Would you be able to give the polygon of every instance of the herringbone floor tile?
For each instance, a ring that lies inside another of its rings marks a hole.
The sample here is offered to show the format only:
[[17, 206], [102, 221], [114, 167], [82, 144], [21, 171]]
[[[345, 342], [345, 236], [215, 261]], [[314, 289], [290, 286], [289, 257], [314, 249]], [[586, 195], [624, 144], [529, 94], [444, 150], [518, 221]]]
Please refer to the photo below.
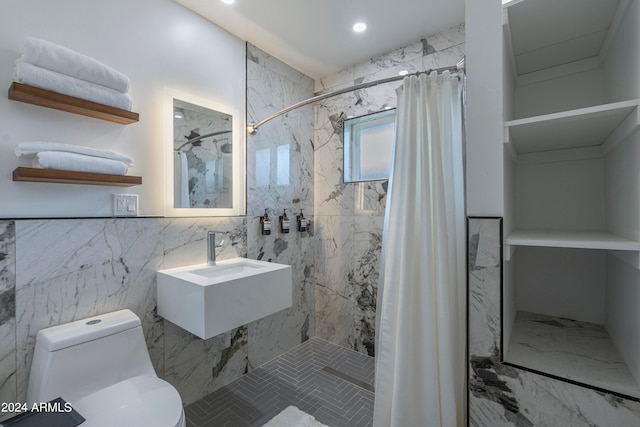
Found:
[[[187, 427], [260, 427], [288, 406], [293, 405], [312, 415], [319, 421], [331, 427], [366, 427], [372, 425], [374, 393], [355, 384], [359, 381], [373, 385], [375, 365], [372, 357], [338, 346], [318, 338], [311, 339], [245, 375], [235, 381], [185, 408]], [[324, 371], [325, 366], [346, 375], [345, 379], [331, 373], [331, 369]]]

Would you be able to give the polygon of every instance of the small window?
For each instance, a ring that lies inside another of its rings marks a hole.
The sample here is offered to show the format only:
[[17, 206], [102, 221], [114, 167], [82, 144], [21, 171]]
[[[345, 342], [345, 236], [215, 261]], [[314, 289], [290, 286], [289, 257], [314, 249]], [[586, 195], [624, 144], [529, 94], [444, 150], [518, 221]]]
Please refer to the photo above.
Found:
[[395, 108], [363, 116], [344, 120], [343, 127], [344, 155], [344, 182], [350, 182], [367, 181], [388, 179], [395, 136]]

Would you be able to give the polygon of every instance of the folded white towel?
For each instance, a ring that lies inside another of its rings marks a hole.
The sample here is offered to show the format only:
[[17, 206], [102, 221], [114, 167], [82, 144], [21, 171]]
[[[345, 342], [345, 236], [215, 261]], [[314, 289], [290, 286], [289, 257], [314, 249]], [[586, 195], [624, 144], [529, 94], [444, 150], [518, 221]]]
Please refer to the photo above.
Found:
[[118, 175], [125, 175], [128, 170], [128, 166], [122, 162], [108, 159], [65, 152], [48, 152], [47, 151], [37, 153], [32, 162], [34, 168], [53, 169], [71, 171], [100, 173]]
[[130, 82], [128, 77], [120, 72], [94, 59], [57, 44], [33, 37], [27, 37], [27, 41], [22, 54], [22, 60], [29, 63], [83, 80], [100, 85], [125, 93], [128, 91]]
[[131, 97], [127, 94], [60, 73], [37, 66], [27, 62], [17, 61], [15, 71], [15, 80], [19, 82], [60, 93], [91, 101], [125, 110], [131, 111], [132, 103]]
[[17, 157], [32, 155], [42, 152], [49, 151], [74, 153], [89, 156], [119, 161], [127, 164], [132, 167], [134, 163], [134, 158], [129, 156], [115, 152], [94, 149], [87, 147], [68, 144], [49, 142], [21, 142], [13, 149]]

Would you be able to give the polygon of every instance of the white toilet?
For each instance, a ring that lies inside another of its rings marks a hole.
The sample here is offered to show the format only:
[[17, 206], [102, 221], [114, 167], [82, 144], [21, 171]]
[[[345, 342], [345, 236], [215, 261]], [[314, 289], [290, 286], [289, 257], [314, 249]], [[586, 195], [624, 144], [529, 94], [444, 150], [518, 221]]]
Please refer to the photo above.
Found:
[[180, 395], [175, 388], [165, 381], [158, 378], [151, 363], [142, 330], [140, 319], [130, 310], [122, 310], [41, 330], [37, 333], [35, 349], [28, 386], [27, 399], [29, 404], [44, 402], [60, 397], [70, 403], [76, 411], [86, 419], [82, 427], [122, 426], [151, 427], [184, 427], [186, 423]]

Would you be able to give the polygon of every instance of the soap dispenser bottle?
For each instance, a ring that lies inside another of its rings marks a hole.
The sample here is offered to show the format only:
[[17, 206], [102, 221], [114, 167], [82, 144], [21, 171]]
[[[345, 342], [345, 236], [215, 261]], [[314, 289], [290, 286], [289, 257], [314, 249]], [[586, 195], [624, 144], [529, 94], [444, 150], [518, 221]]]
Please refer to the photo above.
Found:
[[306, 219], [303, 214], [302, 210], [301, 209], [300, 215], [297, 216], [297, 226], [298, 232], [306, 232], [308, 228], [308, 223]]
[[282, 233], [289, 233], [290, 231], [290, 221], [286, 213], [286, 209], [284, 209], [283, 215], [279, 217], [280, 227], [280, 229]]
[[270, 235], [271, 233], [271, 221], [268, 215], [267, 210], [266, 208], [265, 211], [264, 216], [260, 217], [261, 230], [261, 234], [264, 235]]

